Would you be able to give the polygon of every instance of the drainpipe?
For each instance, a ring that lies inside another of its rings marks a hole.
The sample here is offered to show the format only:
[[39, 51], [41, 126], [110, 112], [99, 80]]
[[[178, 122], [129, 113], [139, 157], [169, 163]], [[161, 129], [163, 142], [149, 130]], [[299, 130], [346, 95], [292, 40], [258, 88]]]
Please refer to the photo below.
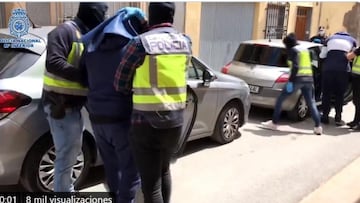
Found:
[[[318, 28], [320, 25], [320, 21], [322, 13], [322, 2], [319, 2], [319, 6], [320, 6], [319, 11], [318, 24]], [[324, 26], [325, 26], [325, 25], [324, 24]]]

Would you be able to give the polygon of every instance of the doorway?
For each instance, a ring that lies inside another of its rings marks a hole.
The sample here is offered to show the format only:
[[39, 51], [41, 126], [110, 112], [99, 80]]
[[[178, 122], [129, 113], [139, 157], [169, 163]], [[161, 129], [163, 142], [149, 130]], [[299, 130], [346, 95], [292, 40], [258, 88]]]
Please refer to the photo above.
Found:
[[310, 37], [310, 28], [311, 20], [312, 8], [308, 7], [298, 7], [297, 12], [296, 23], [295, 28], [295, 32], [298, 40], [308, 40]]

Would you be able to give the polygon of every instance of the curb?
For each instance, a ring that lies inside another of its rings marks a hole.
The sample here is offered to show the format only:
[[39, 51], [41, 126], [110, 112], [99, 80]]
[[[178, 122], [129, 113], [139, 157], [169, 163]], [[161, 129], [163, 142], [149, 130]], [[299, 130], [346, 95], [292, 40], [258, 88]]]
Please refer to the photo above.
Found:
[[360, 157], [359, 157], [335, 175], [313, 192], [311, 193], [298, 203], [360, 203]]

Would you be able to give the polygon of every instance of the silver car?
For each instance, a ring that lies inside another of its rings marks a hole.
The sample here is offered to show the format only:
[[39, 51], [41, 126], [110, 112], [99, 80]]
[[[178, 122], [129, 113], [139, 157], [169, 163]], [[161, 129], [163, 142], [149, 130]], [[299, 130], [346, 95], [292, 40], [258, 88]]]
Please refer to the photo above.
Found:
[[[287, 64], [287, 57], [285, 47], [280, 39], [264, 39], [260, 40], [252, 40], [241, 42], [231, 62], [222, 68], [222, 72], [231, 75], [238, 77], [242, 79], [249, 84], [250, 91], [252, 96], [251, 105], [268, 108], [274, 108], [276, 100], [284, 86], [288, 82], [289, 74], [289, 68]], [[301, 90], [299, 90], [285, 100], [281, 108], [288, 113], [289, 118], [296, 121], [305, 119], [309, 112], [309, 109], [303, 96], [301, 96]], [[311, 54], [315, 85], [315, 93], [317, 104], [321, 105], [321, 90], [320, 86], [321, 80], [321, 72], [319, 69], [319, 55], [322, 45], [315, 43], [303, 41], [298, 41], [300, 46], [308, 49]], [[347, 102], [351, 100], [351, 87], [349, 87], [345, 95], [345, 101]]]
[[[23, 48], [4, 48], [4, 44], [0, 44], [0, 157], [0, 185], [22, 184], [28, 191], [52, 191], [55, 154], [48, 124], [41, 103], [42, 85], [43, 81], [42, 77], [45, 65], [47, 33], [55, 27], [43, 27], [29, 30], [29, 34], [22, 38], [37, 40], [33, 47]], [[188, 85], [192, 87], [196, 95], [189, 93], [185, 115], [185, 122], [182, 139], [184, 142], [179, 144], [178, 152], [183, 149], [187, 140], [192, 140], [210, 136], [219, 143], [224, 144], [232, 141], [240, 135], [238, 129], [247, 121], [250, 105], [250, 95], [248, 85], [240, 79], [214, 71], [194, 57], [191, 64], [188, 68]], [[76, 180], [75, 185], [79, 187], [85, 179], [90, 166], [101, 164], [95, 141], [87, 115], [87, 111], [83, 110], [85, 120], [84, 141], [82, 152], [78, 157], [78, 161], [73, 170], [73, 179]], [[7, 29], [0, 29], [0, 39], [12, 37]], [[197, 100], [198, 104], [193, 101]]]

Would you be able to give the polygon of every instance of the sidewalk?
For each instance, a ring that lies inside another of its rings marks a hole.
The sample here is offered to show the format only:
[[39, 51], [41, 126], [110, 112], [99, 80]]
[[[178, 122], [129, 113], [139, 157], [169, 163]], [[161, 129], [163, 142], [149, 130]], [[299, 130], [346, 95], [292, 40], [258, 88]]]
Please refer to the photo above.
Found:
[[317, 189], [306, 197], [298, 203], [360, 203], [360, 157], [359, 157], [334, 176], [328, 181], [322, 185]]

